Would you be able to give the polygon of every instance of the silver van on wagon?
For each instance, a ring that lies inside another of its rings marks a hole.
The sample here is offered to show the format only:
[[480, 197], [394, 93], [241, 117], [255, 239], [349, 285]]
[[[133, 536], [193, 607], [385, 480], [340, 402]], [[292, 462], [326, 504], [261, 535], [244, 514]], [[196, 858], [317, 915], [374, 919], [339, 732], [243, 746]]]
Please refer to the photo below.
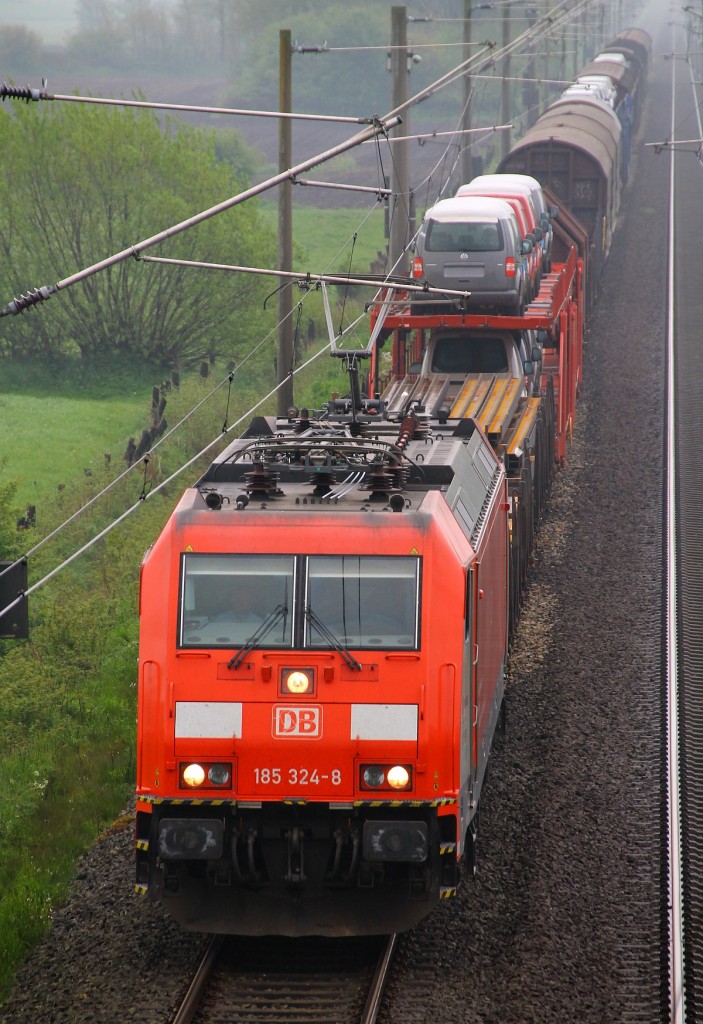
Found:
[[523, 312], [527, 293], [526, 257], [531, 250], [531, 243], [521, 238], [515, 212], [505, 200], [471, 196], [440, 201], [427, 211], [416, 239], [412, 274], [417, 283], [420, 278], [435, 288], [469, 293], [465, 301], [459, 296], [415, 296], [412, 307], [419, 312], [440, 312], [463, 306], [519, 315]]

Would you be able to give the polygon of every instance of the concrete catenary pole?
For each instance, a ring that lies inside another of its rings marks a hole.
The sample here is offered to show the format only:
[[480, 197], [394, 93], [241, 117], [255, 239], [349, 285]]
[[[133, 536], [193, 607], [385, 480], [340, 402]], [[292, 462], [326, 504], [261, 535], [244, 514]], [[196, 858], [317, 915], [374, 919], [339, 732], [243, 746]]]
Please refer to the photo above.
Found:
[[[471, 146], [471, 135], [463, 135], [461, 162], [461, 183], [468, 183], [473, 176], [473, 152]], [[464, 0], [463, 41], [463, 60], [467, 62], [471, 58], [472, 26], [471, 17], [473, 0]], [[471, 112], [472, 90], [472, 79], [468, 72], [464, 78], [464, 87], [462, 121], [462, 128], [469, 131], [472, 125]]]
[[[501, 94], [501, 116], [502, 122], [505, 126], [510, 122], [511, 114], [511, 102], [510, 59], [508, 55], [503, 62], [503, 74]], [[510, 8], [507, 4], [502, 10], [502, 47], [506, 48], [510, 40]], [[511, 145], [511, 129], [506, 129], [500, 133], [501, 145], [501, 159], [505, 159], [510, 151]]]
[[[277, 393], [277, 414], [284, 417], [293, 403], [293, 379], [290, 375], [293, 368], [294, 347], [293, 342], [292, 283], [281, 277], [278, 306], [279, 324], [276, 365], [277, 383], [282, 384]], [[286, 179], [280, 186], [278, 212], [278, 269], [289, 273], [292, 269], [292, 182]], [[290, 30], [284, 29], [279, 33], [279, 111], [288, 113], [292, 112], [292, 51]], [[292, 121], [288, 118], [279, 118], [279, 174], [292, 166]]]
[[[390, 223], [389, 248], [390, 265], [394, 267], [400, 258], [410, 237], [409, 155], [408, 141], [392, 144], [392, 163], [390, 207], [389, 211]], [[392, 80], [392, 106], [394, 110], [406, 103], [409, 97], [409, 61], [407, 42], [407, 10], [405, 6], [392, 6], [391, 11], [391, 40], [390, 61]], [[403, 111], [403, 123], [392, 133], [395, 138], [409, 135], [408, 108]], [[397, 272], [407, 272], [407, 257], [397, 264]]]

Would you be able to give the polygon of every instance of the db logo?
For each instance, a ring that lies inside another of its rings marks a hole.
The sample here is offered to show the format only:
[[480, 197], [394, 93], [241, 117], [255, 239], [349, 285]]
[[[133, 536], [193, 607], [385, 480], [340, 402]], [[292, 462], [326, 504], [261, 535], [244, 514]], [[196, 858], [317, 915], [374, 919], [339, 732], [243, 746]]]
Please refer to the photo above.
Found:
[[293, 737], [316, 738], [321, 737], [322, 709], [318, 706], [292, 707], [280, 706], [273, 706], [273, 732], [276, 737]]

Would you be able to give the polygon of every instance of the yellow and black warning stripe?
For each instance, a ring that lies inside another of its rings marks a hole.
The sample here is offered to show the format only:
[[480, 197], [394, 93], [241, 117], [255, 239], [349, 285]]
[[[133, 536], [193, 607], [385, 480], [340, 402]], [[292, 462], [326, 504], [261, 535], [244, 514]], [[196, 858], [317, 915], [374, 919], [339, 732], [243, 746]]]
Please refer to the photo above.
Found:
[[190, 806], [236, 806], [237, 802], [234, 798], [211, 798], [213, 799], [200, 798], [140, 796], [139, 800], [146, 804], [159, 805], [167, 804], [171, 806], [181, 806], [185, 805]]
[[355, 807], [360, 807], [365, 806], [374, 808], [379, 807], [391, 807], [396, 808], [405, 807], [409, 808], [420, 807], [434, 807], [452, 804], [456, 804], [456, 798], [438, 798], [430, 800], [399, 799], [377, 800], [355, 800], [353, 803]]
[[[445, 797], [426, 800], [410, 799], [358, 799], [351, 802], [354, 807], [390, 807], [397, 808], [434, 807], [457, 804], [457, 800], [453, 797]], [[139, 800], [146, 804], [157, 805], [204, 807], [237, 806], [238, 801], [233, 798], [200, 798], [145, 796], [140, 796]], [[307, 806], [311, 801], [301, 798], [286, 797], [263, 802], [270, 803], [281, 803], [287, 806]], [[320, 806], [327, 801], [319, 801]]]

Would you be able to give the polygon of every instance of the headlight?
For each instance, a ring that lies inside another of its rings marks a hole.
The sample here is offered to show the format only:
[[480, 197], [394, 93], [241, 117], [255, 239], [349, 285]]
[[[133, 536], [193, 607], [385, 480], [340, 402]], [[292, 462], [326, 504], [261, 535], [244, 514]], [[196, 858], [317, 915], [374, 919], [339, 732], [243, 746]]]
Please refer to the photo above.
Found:
[[195, 788], [201, 786], [205, 779], [205, 771], [201, 765], [196, 763], [192, 763], [184, 767], [182, 774], [182, 780], [188, 787]]
[[398, 765], [391, 768], [387, 774], [387, 780], [389, 785], [395, 789], [402, 789], [408, 786], [410, 779], [410, 775], [407, 769], [403, 766]]
[[286, 681], [286, 686], [289, 692], [299, 694], [307, 692], [310, 685], [310, 679], [304, 672], [294, 671], [289, 674]]
[[283, 668], [280, 675], [280, 692], [282, 696], [293, 696], [313, 695], [315, 691], [315, 672], [313, 668], [306, 667], [301, 669]]
[[180, 788], [185, 789], [210, 788], [232, 788], [232, 764], [220, 762], [186, 763], [180, 763], [179, 773], [180, 781]]
[[412, 789], [412, 767], [408, 765], [375, 765], [363, 764], [360, 767], [360, 789], [378, 789], [399, 791]]

